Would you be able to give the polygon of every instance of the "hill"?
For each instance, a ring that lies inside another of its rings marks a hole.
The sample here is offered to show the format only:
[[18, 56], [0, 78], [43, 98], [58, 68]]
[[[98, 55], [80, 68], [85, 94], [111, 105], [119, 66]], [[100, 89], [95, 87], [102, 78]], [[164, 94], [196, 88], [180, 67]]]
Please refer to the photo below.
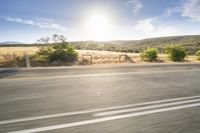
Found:
[[[112, 51], [131, 52], [139, 52], [144, 49], [148, 47], [152, 47], [156, 48], [161, 52], [163, 52], [163, 49], [166, 45], [173, 44], [181, 45], [189, 51], [189, 53], [193, 54], [195, 52], [199, 49], [200, 49], [200, 35], [189, 35], [187, 36], [179, 36], [165, 37], [155, 38], [151, 38], [140, 40], [125, 40], [105, 41], [83, 41], [69, 42], [69, 43], [74, 45], [77, 49], [82, 50], [99, 50]], [[9, 46], [25, 46], [23, 47], [32, 46], [40, 46], [45, 44], [28, 44], [30, 45], [24, 44], [9, 44]], [[8, 44], [1, 44], [0, 46], [8, 46]]]
[[70, 43], [75, 45], [78, 49], [99, 50], [113, 51], [132, 52], [139, 52], [144, 49], [148, 47], [152, 47], [156, 48], [161, 52], [163, 52], [163, 48], [167, 45], [174, 44], [181, 45], [185, 48], [191, 53], [193, 53], [199, 49], [200, 49], [200, 35], [192, 35], [188, 36], [175, 36], [169, 37], [151, 38], [141, 40], [137, 40], [121, 41], [122, 40], [116, 41], [105, 41], [100, 42], [94, 41], [73, 42], [70, 42]]
[[3, 41], [5, 42], [0, 42], [0, 44], [10, 45], [17, 44], [23, 44], [23, 43], [15, 41]]

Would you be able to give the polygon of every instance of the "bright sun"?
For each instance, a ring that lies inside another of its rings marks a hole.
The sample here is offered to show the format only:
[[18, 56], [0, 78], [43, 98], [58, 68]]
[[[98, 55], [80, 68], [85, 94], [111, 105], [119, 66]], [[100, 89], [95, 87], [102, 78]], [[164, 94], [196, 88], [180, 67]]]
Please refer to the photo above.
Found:
[[108, 38], [109, 31], [111, 30], [111, 24], [110, 19], [107, 15], [100, 13], [93, 13], [92, 15], [87, 18], [86, 25], [85, 29], [90, 38], [90, 39], [100, 41], [107, 40]]

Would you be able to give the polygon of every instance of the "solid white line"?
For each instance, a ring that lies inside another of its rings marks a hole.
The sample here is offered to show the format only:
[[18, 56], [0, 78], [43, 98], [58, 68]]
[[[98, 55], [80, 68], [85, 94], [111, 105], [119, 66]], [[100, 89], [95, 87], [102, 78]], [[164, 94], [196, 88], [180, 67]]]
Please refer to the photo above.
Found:
[[[173, 72], [184, 72], [187, 70], [182, 69], [184, 70], [173, 70], [157, 71], [146, 71], [130, 72], [126, 72], [110, 73], [94, 74], [82, 74], [72, 75], [56, 76], [45, 76], [41, 77], [43, 76], [37, 77], [23, 77], [13, 78], [1, 79], [1, 81], [10, 80], [29, 80], [34, 79], [38, 80], [45, 79], [51, 79], [66, 78], [70, 78], [85, 77], [100, 76], [108, 76], [123, 75], [127, 75], [142, 74], [157, 73]], [[198, 69], [194, 69], [192, 70], [199, 71], [199, 69]]]
[[[199, 65], [200, 63], [198, 62], [183, 62], [179, 63], [173, 62], [171, 63], [138, 63], [132, 64], [128, 63], [112, 64], [101, 64], [86, 66], [67, 66], [51, 67], [33, 67], [26, 69], [28, 68], [19, 68], [16, 70], [39, 70], [60, 69], [74, 69], [81, 68], [79, 69], [96, 68], [111, 68], [128, 67], [133, 67], [137, 66], [136, 67], [140, 66], [140, 67], [157, 66], [183, 66], [187, 65], [188, 66], [195, 65]], [[0, 68], [0, 70], [6, 70], [11, 68]]]
[[160, 109], [158, 109], [147, 111], [140, 112], [128, 114], [115, 116], [101, 118], [88, 120], [82, 121], [71, 123], [69, 123], [57, 125], [43, 127], [30, 129], [17, 131], [9, 132], [10, 133], [32, 133], [46, 131], [52, 130], [65, 128], [72, 127], [80, 126], [84, 125], [97, 123], [102, 122], [114, 120], [125, 118], [129, 118], [132, 117], [145, 115], [149, 114], [153, 114], [156, 113], [169, 111], [182, 109], [194, 107], [200, 106], [200, 103], [196, 103], [194, 104], [184, 105], [180, 106], [164, 108]]
[[94, 114], [94, 116], [105, 116], [117, 114], [130, 112], [143, 110], [148, 109], [150, 109], [157, 108], [170, 106], [184, 104], [198, 102], [200, 101], [200, 99], [194, 99], [196, 100], [191, 100], [183, 101], [175, 102], [171, 103], [161, 104], [149, 106], [141, 107], [126, 109], [112, 111], [97, 113], [98, 114]]
[[105, 108], [95, 109], [80, 111], [69, 112], [63, 113], [54, 114], [48, 115], [36, 116], [21, 118], [6, 120], [0, 121], [0, 125], [5, 124], [9, 124], [11, 123], [22, 122], [36, 120], [51, 118], [65, 116], [75, 115], [82, 114], [91, 113], [100, 111], [104, 111], [116, 109], [119, 109], [131, 107], [147, 105], [154, 104], [169, 102], [172, 102], [180, 100], [187, 100], [191, 99], [200, 98], [200, 95], [196, 95], [196, 96], [185, 97], [175, 98], [163, 100], [153, 101], [141, 103], [131, 104], [119, 106]]

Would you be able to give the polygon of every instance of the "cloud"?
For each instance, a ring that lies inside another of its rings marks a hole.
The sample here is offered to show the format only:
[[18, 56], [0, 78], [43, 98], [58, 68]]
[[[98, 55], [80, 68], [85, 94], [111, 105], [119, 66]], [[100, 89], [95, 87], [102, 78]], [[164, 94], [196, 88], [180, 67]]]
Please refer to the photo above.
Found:
[[58, 24], [53, 23], [49, 21], [44, 21], [44, 19], [37, 19], [35, 20], [25, 19], [10, 17], [5, 17], [4, 19], [8, 21], [22, 24], [34, 26], [45, 29], [53, 29], [63, 31], [67, 30], [66, 29], [66, 28]]
[[134, 24], [134, 28], [137, 30], [140, 30], [146, 33], [153, 32], [154, 31], [156, 27], [154, 26], [152, 21], [154, 20], [152, 19], [144, 19], [146, 20], [141, 20], [137, 21], [135, 25]]
[[199, 21], [200, 23], [200, 7], [199, 9], [200, 5], [200, 0], [187, 0], [189, 1], [185, 1], [183, 4], [182, 16], [184, 17], [188, 17], [195, 21]]
[[176, 13], [178, 13], [182, 10], [181, 9], [180, 7], [170, 7], [172, 8], [167, 8], [165, 11], [165, 15], [168, 16], [170, 16]]
[[[158, 22], [158, 18], [154, 17], [152, 18], [150, 18], [142, 20], [137, 21], [133, 26], [134, 33], [141, 38], [159, 37], [166, 36], [174, 36], [183, 34], [188, 32], [189, 31], [184, 24], [184, 26], [180, 25], [182, 24], [176, 24], [164, 23], [160, 23]], [[183, 27], [184, 27], [186, 28], [184, 29]]]
[[126, 5], [129, 6], [132, 11], [133, 14], [136, 15], [137, 15], [142, 8], [143, 8], [143, 2], [142, 4], [141, 0], [128, 0], [130, 1], [126, 2]]
[[152, 37], [167, 36], [175, 36], [180, 35], [185, 33], [186, 32], [182, 31], [182, 29], [177, 25], [163, 24], [161, 25], [159, 25], [155, 30], [152, 35]]
[[181, 0], [180, 2], [179, 0], [179, 5], [174, 7], [169, 8], [164, 12], [168, 15], [171, 15], [175, 13], [178, 13], [183, 17], [189, 18], [189, 20], [194, 21], [200, 22], [200, 0]]

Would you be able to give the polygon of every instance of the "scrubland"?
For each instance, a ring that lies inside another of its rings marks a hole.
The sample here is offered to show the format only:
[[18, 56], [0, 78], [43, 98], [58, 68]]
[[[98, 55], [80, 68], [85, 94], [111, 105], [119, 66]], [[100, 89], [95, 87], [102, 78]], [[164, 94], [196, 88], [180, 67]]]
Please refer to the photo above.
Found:
[[[143, 61], [142, 61], [140, 57], [140, 53], [131, 53], [119, 52], [105, 51], [85, 50], [76, 50], [78, 53], [78, 61], [76, 64], [82, 65], [91, 64], [106, 64], [125, 63], [148, 63]], [[25, 54], [29, 56], [34, 55], [39, 49], [39, 47], [0, 47], [0, 61], [1, 67], [7, 66], [11, 66], [16, 65], [15, 59], [18, 57], [22, 56]], [[167, 62], [171, 62], [168, 58], [166, 54], [158, 54], [158, 58], [156, 62], [161, 63]], [[197, 61], [197, 57], [194, 55], [190, 55], [185, 58], [186, 63], [187, 62], [195, 62]], [[59, 65], [58, 63], [56, 64], [55, 62], [55, 65]], [[10, 65], [5, 65], [5, 64], [9, 64]], [[60, 65], [64, 65], [66, 64], [62, 64]], [[38, 65], [41, 66], [41, 64]]]

